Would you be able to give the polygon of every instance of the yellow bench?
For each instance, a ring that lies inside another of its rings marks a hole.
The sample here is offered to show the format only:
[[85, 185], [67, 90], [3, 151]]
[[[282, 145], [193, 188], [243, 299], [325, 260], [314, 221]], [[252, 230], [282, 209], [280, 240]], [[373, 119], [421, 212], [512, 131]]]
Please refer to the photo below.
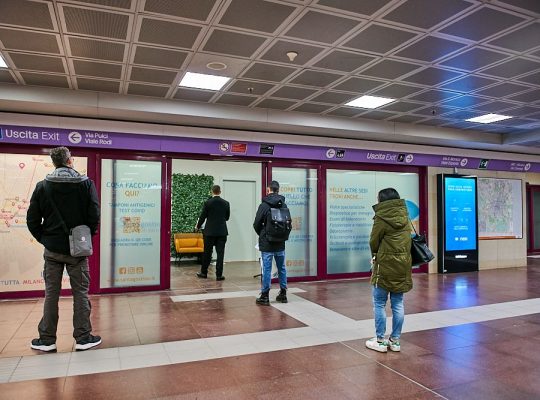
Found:
[[179, 261], [183, 255], [196, 255], [199, 262], [202, 260], [202, 255], [204, 251], [204, 242], [202, 233], [174, 233], [174, 240], [177, 259]]

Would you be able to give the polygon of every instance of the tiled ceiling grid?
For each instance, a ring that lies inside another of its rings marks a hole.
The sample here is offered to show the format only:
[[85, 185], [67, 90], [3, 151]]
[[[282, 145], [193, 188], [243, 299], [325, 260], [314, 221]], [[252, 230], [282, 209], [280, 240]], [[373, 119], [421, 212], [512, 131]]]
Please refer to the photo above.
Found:
[[[540, 127], [540, 0], [371, 0], [367, 1], [345, 0], [119, 0], [53, 1], [0, 0], [0, 49], [10, 69], [0, 71], [0, 82], [61, 87], [185, 100], [432, 125], [506, 133], [534, 131]], [[177, 87], [186, 71], [227, 75], [234, 79], [218, 92]], [[345, 103], [363, 94], [397, 98], [396, 102], [375, 110], [346, 107]], [[504, 113], [515, 117], [496, 124], [482, 125], [463, 122], [468, 118], [487, 113]], [[229, 67], [222, 71], [212, 71], [205, 66], [210, 62], [223, 62]], [[293, 62], [286, 57], [288, 50], [299, 54]]]

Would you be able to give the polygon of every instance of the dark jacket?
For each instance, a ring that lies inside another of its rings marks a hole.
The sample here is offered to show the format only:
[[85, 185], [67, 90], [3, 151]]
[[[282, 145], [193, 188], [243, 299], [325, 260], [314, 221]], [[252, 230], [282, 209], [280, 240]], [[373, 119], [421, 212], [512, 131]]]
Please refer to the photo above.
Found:
[[203, 231], [205, 236], [227, 236], [228, 233], [226, 221], [228, 221], [230, 216], [230, 203], [218, 196], [214, 196], [205, 202], [197, 223], [197, 227], [199, 230], [206, 219], [205, 227]]
[[100, 208], [96, 189], [94, 184], [87, 176], [81, 175], [73, 169], [68, 167], [59, 167], [51, 174], [47, 175], [44, 181], [38, 182], [32, 195], [27, 213], [27, 226], [33, 236], [50, 251], [66, 255], [70, 255], [68, 235], [62, 227], [61, 220], [51, 205], [50, 198], [45, 192], [45, 184], [50, 188], [49, 192], [68, 229], [81, 225], [89, 226], [93, 236], [97, 231], [100, 215]]
[[285, 250], [285, 242], [269, 242], [266, 233], [266, 227], [267, 215], [270, 211], [271, 208], [287, 208], [284, 197], [276, 193], [272, 193], [264, 198], [257, 211], [253, 225], [254, 228], [259, 237], [259, 250], [262, 252], [276, 252]]
[[411, 229], [407, 209], [403, 198], [381, 202], [373, 206], [375, 213], [373, 226], [370, 238], [370, 246], [372, 254], [375, 258], [373, 266], [371, 281], [373, 285], [382, 287], [388, 291], [396, 293], [404, 293], [412, 289], [411, 264]]

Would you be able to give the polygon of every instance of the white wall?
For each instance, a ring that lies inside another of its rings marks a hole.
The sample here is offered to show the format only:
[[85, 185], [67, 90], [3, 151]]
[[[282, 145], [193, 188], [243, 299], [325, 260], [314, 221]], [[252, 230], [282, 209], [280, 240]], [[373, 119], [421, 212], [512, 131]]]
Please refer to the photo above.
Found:
[[[214, 177], [214, 184], [222, 186], [222, 193], [221, 197], [228, 201], [227, 194], [223, 184], [223, 180], [256, 181], [256, 193], [257, 207], [261, 197], [262, 189], [262, 170], [261, 163], [257, 162], [216, 161], [176, 159], [173, 159], [172, 164], [172, 173], [193, 174], [204, 174]], [[252, 228], [252, 223], [255, 213], [253, 212], [248, 212], [249, 215], [231, 215], [231, 219], [236, 218], [247, 219], [246, 228], [253, 232], [253, 237], [249, 244], [243, 243], [238, 243], [235, 247], [235, 241], [228, 239], [225, 252], [225, 261], [236, 261], [235, 254], [243, 254], [245, 249], [241, 250], [238, 246], [254, 246], [256, 242], [256, 235]], [[253, 247], [253, 261], [257, 260], [255, 251]]]
[[[479, 270], [525, 266], [527, 265], [527, 236], [525, 218], [526, 220], [526, 203], [525, 184], [528, 178], [540, 183], [540, 174], [530, 174], [516, 173], [496, 171], [488, 171], [465, 169], [459, 169], [459, 174], [472, 175], [480, 177], [522, 179], [523, 219], [523, 239], [479, 240]], [[428, 203], [429, 215], [428, 228], [429, 246], [435, 254], [438, 250], [437, 201], [437, 180], [436, 175], [442, 173], [453, 174], [453, 168], [440, 168], [428, 167]], [[429, 273], [437, 273], [437, 258], [429, 264]]]

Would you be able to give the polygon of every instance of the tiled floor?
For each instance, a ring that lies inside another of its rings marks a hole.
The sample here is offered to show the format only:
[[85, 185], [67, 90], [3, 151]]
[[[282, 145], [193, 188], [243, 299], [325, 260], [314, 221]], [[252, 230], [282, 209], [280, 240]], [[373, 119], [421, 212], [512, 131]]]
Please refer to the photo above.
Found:
[[[0, 382], [12, 382], [0, 384], [0, 399], [100, 399], [242, 399], [246, 398], [355, 399], [539, 399], [540, 393], [537, 366], [540, 361], [540, 270], [540, 260], [531, 259], [528, 267], [453, 275], [415, 275], [415, 289], [406, 295], [406, 316], [401, 353], [379, 354], [366, 349], [363, 342], [372, 332], [369, 283], [365, 280], [292, 284], [299, 292], [290, 295], [290, 304], [265, 307], [255, 306], [253, 297], [234, 297], [234, 292], [256, 291], [257, 281], [252, 278], [255, 266], [226, 266], [227, 281], [197, 280], [192, 276], [195, 268], [178, 267], [174, 273], [175, 289], [169, 292], [93, 297], [92, 319], [95, 332], [105, 337], [101, 348], [81, 353], [71, 353], [71, 299], [61, 300], [58, 346], [59, 354], [38, 355], [27, 347], [41, 315], [42, 300], [0, 302]], [[187, 295], [214, 297], [203, 301]], [[222, 292], [227, 292], [227, 298], [214, 298]]]

